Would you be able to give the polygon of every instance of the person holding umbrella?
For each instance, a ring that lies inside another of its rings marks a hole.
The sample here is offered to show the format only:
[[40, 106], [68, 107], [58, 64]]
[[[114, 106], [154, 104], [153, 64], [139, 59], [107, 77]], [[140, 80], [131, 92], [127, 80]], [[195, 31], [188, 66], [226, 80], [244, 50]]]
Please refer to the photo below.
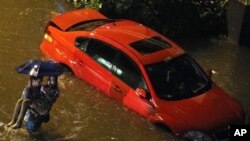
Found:
[[56, 101], [59, 96], [59, 90], [57, 86], [57, 76], [49, 76], [48, 79], [48, 84], [44, 86], [41, 87], [41, 95], [39, 99], [35, 99], [30, 105], [30, 107], [26, 113], [24, 120], [26, 127], [29, 133], [33, 134], [34, 133], [39, 129], [42, 124], [42, 123], [47, 122], [50, 120], [50, 111], [54, 102]]
[[[57, 85], [57, 76], [49, 76], [48, 79], [48, 84], [41, 87], [41, 94], [40, 98], [33, 101], [30, 105], [30, 112], [35, 115], [41, 117], [41, 120], [39, 124], [40, 124], [43, 122], [48, 122], [50, 118], [50, 114], [49, 114], [51, 109], [53, 105], [56, 101], [59, 96], [60, 92]], [[30, 127], [27, 128], [30, 129]]]
[[[31, 60], [16, 68], [16, 72], [30, 75], [30, 80], [27, 87], [24, 90], [21, 98], [17, 101], [11, 122], [6, 126], [14, 128], [12, 129], [20, 128], [25, 114], [25, 121], [27, 130], [31, 133], [37, 130], [43, 122], [49, 120], [49, 112], [53, 104], [59, 95], [59, 90], [57, 87], [57, 76], [61, 75], [63, 71], [62, 67], [57, 63], [50, 61]], [[43, 87], [42, 84], [43, 76], [51, 76], [48, 80], [48, 85]]]

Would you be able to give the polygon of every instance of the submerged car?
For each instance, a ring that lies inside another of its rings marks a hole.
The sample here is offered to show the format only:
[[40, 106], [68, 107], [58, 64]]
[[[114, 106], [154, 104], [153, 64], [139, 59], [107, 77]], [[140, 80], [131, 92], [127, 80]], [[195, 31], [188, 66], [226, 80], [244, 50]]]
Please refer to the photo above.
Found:
[[79, 78], [89, 83], [108, 96], [115, 99], [154, 123], [162, 124], [169, 128], [175, 135], [183, 135], [190, 138], [196, 136], [211, 135], [228, 129], [229, 124], [242, 124], [244, 121], [244, 112], [241, 106], [232, 98], [212, 81], [207, 73], [182, 49], [175, 43], [166, 37], [151, 29], [139, 23], [130, 20], [122, 19], [109, 19], [97, 11], [90, 9], [83, 9], [70, 11], [55, 17], [49, 21], [48, 25], [45, 30], [45, 34], [40, 46], [41, 53], [47, 58], [51, 59], [60, 63], [71, 69], [74, 74]]

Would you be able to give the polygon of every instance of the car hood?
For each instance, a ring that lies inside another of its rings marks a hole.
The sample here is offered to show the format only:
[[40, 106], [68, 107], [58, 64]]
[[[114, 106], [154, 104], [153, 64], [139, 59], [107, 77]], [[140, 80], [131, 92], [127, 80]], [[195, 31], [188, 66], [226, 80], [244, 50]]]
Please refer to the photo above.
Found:
[[201, 95], [187, 99], [178, 101], [163, 101], [158, 105], [161, 110], [160, 113], [163, 113], [161, 118], [166, 119], [170, 117], [167, 116], [173, 116], [170, 118], [174, 119], [181, 121], [178, 123], [184, 123], [185, 125], [181, 124], [179, 128], [185, 129], [186, 125], [186, 130], [190, 129], [195, 130], [195, 129], [205, 131], [216, 128], [217, 127], [226, 125], [231, 123], [244, 122], [244, 113], [242, 109], [236, 101], [231, 98], [231, 97], [218, 87], [219, 86], [214, 85], [211, 90]]

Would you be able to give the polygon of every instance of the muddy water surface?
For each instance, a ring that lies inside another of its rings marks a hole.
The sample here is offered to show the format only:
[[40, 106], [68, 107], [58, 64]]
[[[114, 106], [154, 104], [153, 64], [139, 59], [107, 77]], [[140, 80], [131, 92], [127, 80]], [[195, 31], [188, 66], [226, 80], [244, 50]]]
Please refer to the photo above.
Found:
[[[71, 75], [67, 74], [60, 77], [59, 85], [61, 92], [60, 97], [52, 109], [50, 122], [43, 125], [38, 135], [30, 137], [23, 128], [17, 131], [3, 129], [4, 124], [9, 122], [11, 118], [16, 100], [20, 97], [22, 89], [25, 87], [28, 79], [26, 75], [17, 74], [14, 70], [15, 67], [30, 59], [40, 59], [40, 53], [38, 47], [43, 36], [44, 27], [55, 12], [61, 12], [73, 9], [65, 5], [67, 1], [59, 0], [24, 0], [20, 1], [12, 0], [0, 0], [1, 3], [0, 8], [0, 140], [24, 141], [31, 140], [54, 140], [105, 141], [109, 140], [130, 141], [167, 141], [178, 140], [164, 130], [156, 127], [137, 114], [99, 92], [90, 86]], [[249, 93], [250, 87], [250, 48], [244, 47], [239, 47], [223, 37], [201, 41], [194, 40], [186, 42], [182, 42], [182, 44], [189, 54], [195, 58], [205, 68], [213, 68], [218, 72], [213, 77], [214, 81], [242, 104], [245, 109], [249, 109], [250, 105]]]

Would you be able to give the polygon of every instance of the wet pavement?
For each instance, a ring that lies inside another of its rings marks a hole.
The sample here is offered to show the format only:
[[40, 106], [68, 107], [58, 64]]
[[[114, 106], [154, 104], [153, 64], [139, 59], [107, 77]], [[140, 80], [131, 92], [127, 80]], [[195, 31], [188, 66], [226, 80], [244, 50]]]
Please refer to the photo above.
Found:
[[[16, 131], [4, 129], [3, 124], [9, 122], [11, 118], [16, 100], [20, 97], [22, 90], [26, 86], [28, 79], [26, 75], [17, 74], [14, 70], [15, 67], [30, 59], [38, 59], [41, 57], [38, 47], [43, 36], [44, 27], [55, 12], [60, 12], [68, 10], [73, 8], [66, 7], [66, 0], [24, 0], [20, 1], [12, 0], [1, 0], [0, 11], [0, 107], [0, 140], [26, 141], [29, 140], [62, 140], [101, 141], [112, 140], [127, 141], [131, 140], [136, 141], [169, 141], [178, 140], [164, 130], [156, 127], [137, 114], [99, 92], [91, 86], [69, 74], [66, 74], [60, 77], [59, 86], [61, 93], [60, 97], [53, 107], [50, 121], [43, 125], [39, 133], [35, 137], [30, 137], [25, 130], [20, 130]], [[231, 41], [224, 37], [218, 37], [213, 39], [181, 41], [181, 44], [188, 53], [192, 56], [206, 69], [211, 68], [218, 72], [213, 76], [213, 80], [233, 97], [242, 104], [244, 108], [250, 111], [250, 100], [249, 96], [250, 84], [250, 47], [238, 46]]]

